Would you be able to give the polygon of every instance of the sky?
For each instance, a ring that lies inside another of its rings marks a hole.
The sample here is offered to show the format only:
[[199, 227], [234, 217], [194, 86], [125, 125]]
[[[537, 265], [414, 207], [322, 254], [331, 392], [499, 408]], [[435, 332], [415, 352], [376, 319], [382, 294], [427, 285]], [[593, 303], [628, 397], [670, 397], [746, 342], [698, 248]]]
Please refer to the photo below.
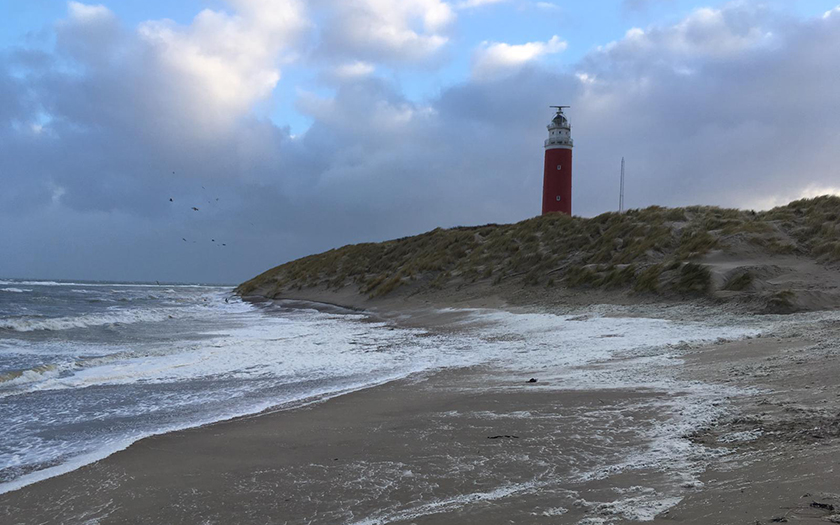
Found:
[[840, 192], [840, 10], [837, 0], [740, 1], [640, 0], [569, 1], [562, 0], [111, 0], [98, 3], [52, 0], [0, 0], [0, 277], [238, 283], [282, 262], [351, 243], [381, 241], [444, 227], [515, 222], [540, 213], [544, 143], [553, 104], [568, 105], [574, 141], [573, 207], [575, 215], [590, 216], [617, 209], [620, 160], [627, 158], [626, 206], [705, 204], [763, 210], [799, 198]]

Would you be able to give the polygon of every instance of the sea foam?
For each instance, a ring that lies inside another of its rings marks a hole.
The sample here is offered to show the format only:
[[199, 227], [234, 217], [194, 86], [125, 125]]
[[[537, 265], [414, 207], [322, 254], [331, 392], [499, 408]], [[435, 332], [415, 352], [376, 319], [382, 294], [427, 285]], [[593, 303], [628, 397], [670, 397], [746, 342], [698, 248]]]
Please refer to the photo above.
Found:
[[[651, 387], [673, 390], [678, 386], [650, 371], [653, 366], [672, 366], [674, 345], [748, 336], [762, 328], [675, 322], [656, 319], [608, 317], [592, 314], [583, 318], [542, 313], [514, 313], [474, 309], [456, 330], [439, 333], [375, 322], [362, 314], [323, 313], [314, 309], [282, 309], [271, 314], [235, 299], [225, 302], [228, 292], [196, 289], [179, 299], [184, 306], [107, 310], [58, 318], [20, 317], [0, 320], [0, 328], [36, 336], [38, 331], [80, 329], [111, 324], [150, 322], [149, 337], [112, 344], [75, 340], [77, 332], [67, 333], [58, 349], [50, 339], [11, 341], [0, 353], [23, 355], [29, 364], [42, 348], [48, 362], [19, 373], [12, 371], [0, 388], [6, 390], [0, 414], [15, 432], [0, 430], [1, 465], [16, 457], [27, 473], [0, 487], [1, 493], [102, 458], [142, 437], [344, 393], [431, 370], [483, 365], [506, 374], [539, 373], [541, 389], [553, 382], [558, 388]], [[661, 462], [682, 451], [674, 445], [684, 427], [678, 425], [651, 439], [658, 442], [656, 454], [625, 465], [631, 468], [643, 461]], [[170, 318], [191, 320], [177, 329], [153, 324]], [[634, 366], [605, 366], [618, 356]], [[487, 498], [505, 497], [505, 488], [485, 494]], [[76, 356], [67, 348], [74, 340], [78, 344]], [[405, 514], [432, 512], [437, 505]], [[491, 388], [504, 388], [490, 379], [485, 383]], [[41, 414], [36, 422], [30, 417], [34, 410]]]

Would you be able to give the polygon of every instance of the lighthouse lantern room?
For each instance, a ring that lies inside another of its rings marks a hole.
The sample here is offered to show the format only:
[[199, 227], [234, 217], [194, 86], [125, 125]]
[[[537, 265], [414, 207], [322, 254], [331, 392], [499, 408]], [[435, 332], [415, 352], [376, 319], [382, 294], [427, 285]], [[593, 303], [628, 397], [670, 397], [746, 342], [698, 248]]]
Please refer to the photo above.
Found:
[[554, 212], [559, 212], [571, 215], [572, 211], [572, 155], [573, 141], [571, 137], [571, 127], [563, 109], [570, 106], [550, 106], [556, 109], [556, 113], [547, 127], [549, 135], [544, 144], [545, 154], [542, 214]]

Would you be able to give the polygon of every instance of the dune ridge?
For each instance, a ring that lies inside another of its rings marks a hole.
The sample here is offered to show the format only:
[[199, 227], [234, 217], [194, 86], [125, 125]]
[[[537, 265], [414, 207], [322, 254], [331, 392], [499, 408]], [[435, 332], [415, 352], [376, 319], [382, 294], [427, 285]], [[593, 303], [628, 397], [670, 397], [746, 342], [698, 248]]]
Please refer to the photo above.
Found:
[[840, 196], [824, 196], [800, 200], [762, 212], [704, 206], [669, 208], [655, 206], [623, 212], [609, 212], [589, 219], [552, 213], [507, 225], [494, 224], [433, 230], [423, 234], [382, 242], [350, 245], [291, 261], [269, 270], [238, 286], [236, 292], [246, 297], [309, 299], [365, 307], [401, 299], [447, 304], [459, 297], [478, 299], [494, 298], [509, 304], [553, 304], [585, 301], [584, 296], [600, 302], [623, 302], [702, 299], [729, 302], [760, 313], [784, 313], [840, 307]]

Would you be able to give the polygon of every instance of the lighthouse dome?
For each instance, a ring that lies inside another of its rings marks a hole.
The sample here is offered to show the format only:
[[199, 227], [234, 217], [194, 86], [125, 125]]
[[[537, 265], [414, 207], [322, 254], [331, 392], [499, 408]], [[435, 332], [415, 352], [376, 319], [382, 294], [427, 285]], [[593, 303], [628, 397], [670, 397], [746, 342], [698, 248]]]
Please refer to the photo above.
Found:
[[568, 120], [561, 107], [557, 107], [557, 111], [547, 128], [549, 137], [545, 140], [545, 148], [550, 149], [554, 148], [571, 149], [573, 146], [573, 141], [571, 137], [571, 127]]
[[554, 117], [551, 122], [549, 126], [551, 128], [568, 128], [569, 126], [568, 120], [564, 114], [558, 112]]

